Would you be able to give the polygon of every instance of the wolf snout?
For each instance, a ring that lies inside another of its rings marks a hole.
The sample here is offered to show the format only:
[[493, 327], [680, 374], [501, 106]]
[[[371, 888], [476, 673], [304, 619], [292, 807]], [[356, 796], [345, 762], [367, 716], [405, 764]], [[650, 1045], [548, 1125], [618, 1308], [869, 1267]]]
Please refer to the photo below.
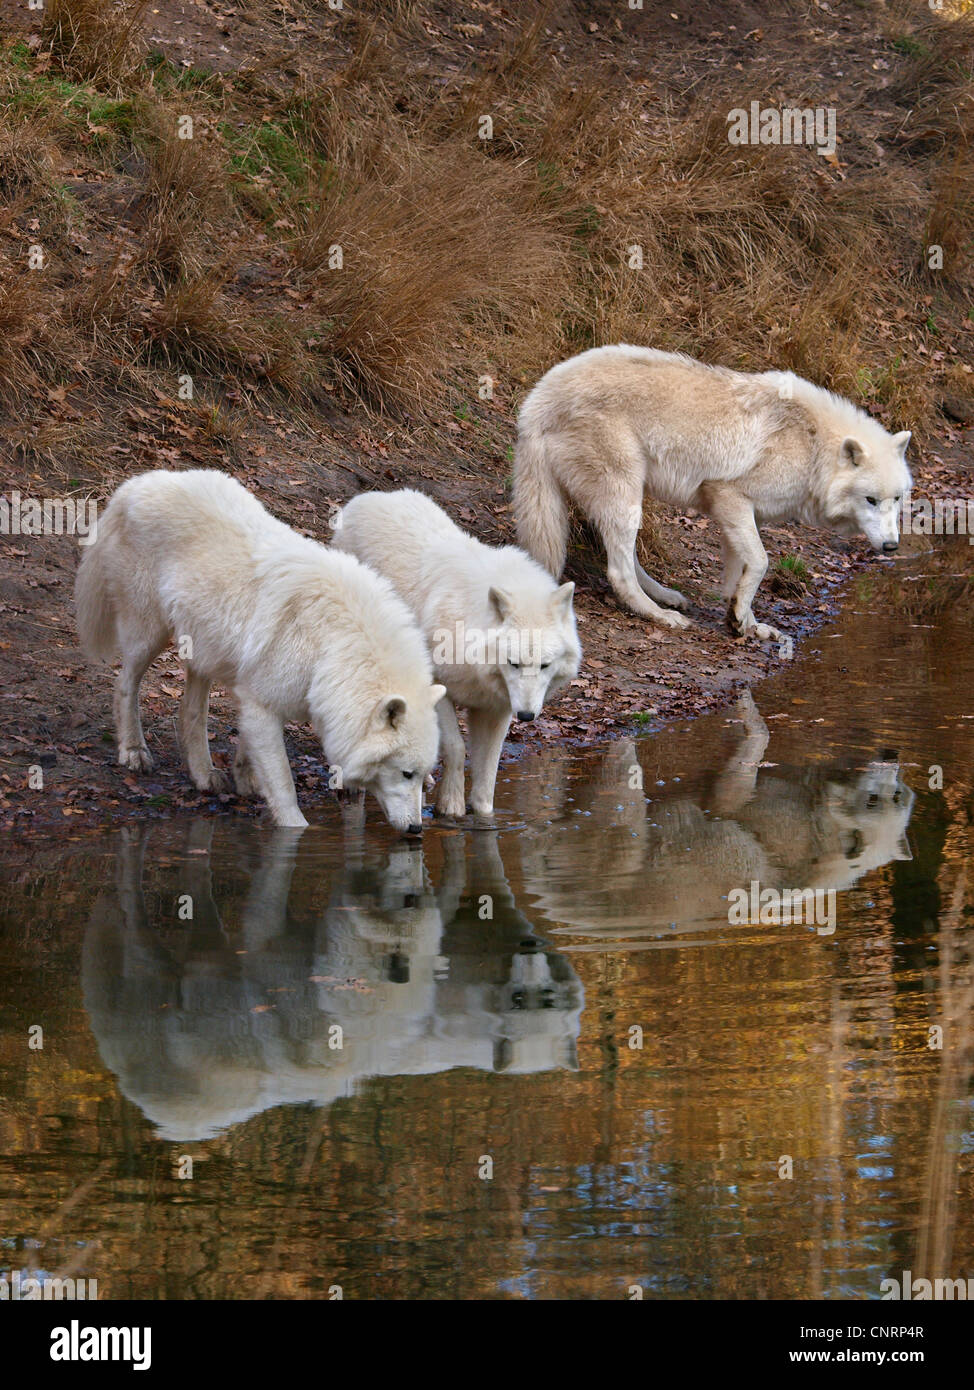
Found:
[[422, 834], [423, 827], [421, 823], [409, 823], [404, 832], [406, 835], [413, 836], [418, 836]]
[[536, 717], [535, 712], [528, 710], [519, 710], [517, 713], [517, 720], [523, 722], [530, 722]]
[[899, 543], [897, 540], [888, 540], [883, 542], [882, 549], [884, 553], [892, 553], [897, 551]]

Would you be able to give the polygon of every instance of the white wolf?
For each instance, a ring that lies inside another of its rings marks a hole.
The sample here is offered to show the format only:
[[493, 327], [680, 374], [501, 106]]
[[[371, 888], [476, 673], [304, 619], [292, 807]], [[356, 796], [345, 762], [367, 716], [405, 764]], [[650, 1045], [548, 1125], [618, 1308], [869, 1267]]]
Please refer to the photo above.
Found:
[[759, 639], [785, 640], [777, 630], [755, 620], [750, 606], [768, 565], [757, 522], [792, 520], [829, 527], [848, 536], [862, 531], [877, 552], [897, 549], [899, 502], [912, 481], [904, 458], [910, 432], [891, 435], [855, 405], [787, 372], [748, 374], [703, 364], [686, 356], [619, 344], [590, 350], [552, 368], [531, 391], [520, 410], [514, 472], [514, 502], [519, 542], [557, 578], [565, 565], [569, 501], [577, 504], [601, 534], [606, 549], [609, 580], [620, 599], [636, 612], [669, 626], [688, 627], [688, 619], [671, 609], [688, 607], [683, 595], [659, 584], [643, 570], [634, 554], [645, 494], [680, 507], [692, 506], [714, 519], [722, 531], [729, 627], [738, 635], [753, 630]]
[[239, 705], [239, 740], [233, 772], [239, 794], [261, 793], [279, 825], [303, 827], [283, 738], [284, 721], [310, 722], [344, 785], [372, 790], [393, 827], [415, 833], [421, 828], [423, 784], [437, 757], [438, 729], [435, 707], [445, 689], [432, 683], [431, 662], [414, 620], [389, 583], [358, 563], [302, 536], [276, 519], [241, 485], [216, 470], [154, 471], [127, 480], [114, 494], [99, 525], [97, 541], [86, 550], [76, 580], [77, 621], [83, 649], [94, 660], [123, 659], [113, 699], [120, 765], [135, 769], [152, 767], [139, 716], [139, 688], [146, 669], [173, 639], [186, 660], [186, 687], [180, 705], [179, 740], [193, 783], [201, 790], [223, 790], [226, 778], [212, 766], [207, 737], [208, 698], [214, 682], [233, 688]]
[[513, 713], [522, 721], [536, 718], [546, 698], [567, 684], [577, 673], [581, 656], [572, 605], [573, 583], [558, 586], [544, 570], [519, 548], [486, 546], [463, 531], [428, 497], [413, 490], [363, 494], [352, 499], [336, 518], [334, 545], [349, 551], [387, 577], [413, 611], [431, 647], [435, 677], [446, 687], [447, 697], [438, 705], [444, 766], [435, 808], [445, 816], [464, 815], [464, 745], [454, 706], [467, 708], [471, 751], [471, 807], [477, 815], [491, 815], [499, 756]]

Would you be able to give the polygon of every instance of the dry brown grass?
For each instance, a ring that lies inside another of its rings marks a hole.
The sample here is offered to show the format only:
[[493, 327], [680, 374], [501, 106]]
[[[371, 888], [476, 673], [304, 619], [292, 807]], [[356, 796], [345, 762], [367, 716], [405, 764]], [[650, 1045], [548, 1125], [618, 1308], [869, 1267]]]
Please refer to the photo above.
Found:
[[44, 188], [54, 165], [55, 151], [55, 122], [48, 117], [36, 117], [26, 112], [18, 114], [10, 112], [0, 124], [0, 198], [7, 206], [17, 198], [28, 198]]
[[901, 23], [895, 25], [894, 43], [907, 53], [908, 60], [890, 88], [906, 111], [894, 134], [898, 141], [917, 152], [955, 153], [959, 145], [969, 149], [974, 143], [974, 8], [968, 7], [951, 15], [915, 9], [904, 16]]
[[925, 248], [936, 245], [943, 247], [943, 270], [936, 273], [956, 282], [962, 281], [971, 265], [974, 254], [974, 147], [958, 146], [953, 152], [942, 159], [933, 174], [931, 203], [923, 240]]
[[0, 250], [0, 401], [19, 409], [28, 408], [45, 398], [45, 385], [55, 380], [58, 373], [69, 369], [74, 357], [72, 335], [67, 333], [59, 312], [59, 296], [45, 280], [43, 271], [29, 269], [25, 258], [14, 258]]
[[141, 25], [149, 0], [46, 0], [41, 27], [41, 37], [61, 71], [73, 81], [94, 82], [103, 87], [120, 86], [135, 70], [144, 52]]
[[182, 372], [189, 367], [208, 374], [226, 375], [277, 386], [294, 396], [300, 396], [303, 382], [287, 323], [236, 305], [224, 292], [229, 275], [228, 269], [217, 268], [171, 284], [148, 312], [142, 333], [136, 339], [135, 348], [140, 359], [162, 363], [173, 372]]
[[145, 155], [144, 198], [140, 208], [141, 234], [140, 261], [165, 285], [177, 278], [199, 276], [213, 257], [213, 241], [230, 207], [224, 157], [200, 130], [193, 139], [179, 138], [176, 111], [150, 109], [145, 121], [146, 133], [141, 144]]
[[[80, 374], [95, 392], [146, 389], [154, 371], [169, 390], [175, 373], [190, 370], [214, 396], [235, 385], [307, 401], [323, 382], [373, 409], [433, 423], [490, 374], [503, 412], [555, 361], [598, 343], [628, 340], [679, 350], [741, 368], [788, 367], [854, 397], [904, 426], [929, 424], [938, 400], [937, 373], [917, 347], [934, 293], [938, 312], [961, 313], [969, 285], [972, 199], [970, 21], [895, 21], [910, 38], [892, 88], [901, 111], [889, 133], [897, 153], [878, 171], [832, 168], [810, 150], [729, 145], [725, 113], [739, 102], [738, 78], [707, 78], [685, 99], [644, 87], [579, 80], [552, 61], [547, 30], [565, 16], [551, 4], [532, 7], [504, 50], [476, 68], [433, 83], [404, 59], [425, 41], [422, 3], [402, 3], [385, 15], [357, 12], [341, 32], [352, 53], [342, 68], [290, 82], [274, 62], [247, 67], [244, 82], [212, 78], [200, 98], [178, 69], [136, 72], [139, 3], [51, 0], [43, 30], [58, 71], [86, 85], [61, 109], [47, 87], [26, 103], [22, 72], [0, 67], [0, 120], [0, 234], [0, 396], [26, 409], [32, 374], [42, 382]], [[99, 191], [124, 183], [125, 209], [109, 215], [97, 197], [65, 214], [58, 155], [66, 165], [96, 166]], [[51, 254], [51, 273], [28, 279], [21, 264], [32, 221]], [[945, 248], [949, 272], [936, 280], [926, 271], [923, 250], [934, 240]], [[175, 120], [189, 108], [197, 118], [194, 139], [179, 140]], [[127, 113], [103, 114], [112, 94], [126, 96]], [[478, 140], [478, 118], [490, 112], [494, 139]], [[102, 114], [84, 120], [96, 88]], [[629, 265], [631, 246], [641, 248], [642, 269]], [[334, 246], [342, 246], [341, 270], [328, 264]], [[293, 0], [294, 17], [313, 0]]]
[[[437, 391], [437, 378], [456, 351], [458, 337], [476, 321], [493, 336], [515, 321], [522, 306], [541, 297], [562, 271], [564, 258], [550, 215], [524, 204], [524, 181], [518, 171], [449, 145], [432, 150], [402, 151], [402, 164], [392, 173], [385, 167], [380, 177], [361, 176], [347, 183], [323, 184], [308, 207], [295, 213], [300, 225], [292, 246], [296, 261], [312, 282], [315, 312], [329, 323], [327, 347], [341, 384], [377, 407], [429, 403]], [[470, 364], [471, 382], [494, 365], [486, 354]], [[335, 247], [341, 247], [342, 268], [328, 268]]]

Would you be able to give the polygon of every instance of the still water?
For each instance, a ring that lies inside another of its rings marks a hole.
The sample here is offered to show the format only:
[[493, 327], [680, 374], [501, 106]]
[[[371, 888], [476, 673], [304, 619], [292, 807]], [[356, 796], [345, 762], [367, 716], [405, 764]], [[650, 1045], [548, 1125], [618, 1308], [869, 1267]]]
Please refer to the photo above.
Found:
[[[396, 841], [371, 809], [364, 829], [326, 803], [309, 832], [275, 832], [240, 819], [166, 820], [5, 846], [0, 914], [0, 1271], [94, 1278], [107, 1298], [471, 1298], [661, 1298], [878, 1298], [883, 1278], [974, 1278], [974, 968], [971, 867], [974, 809], [974, 589], [966, 546], [869, 572], [854, 583], [850, 612], [812, 640], [800, 660], [725, 712], [587, 752], [560, 748], [502, 768], [496, 830], [428, 826], [421, 850]], [[832, 915], [819, 923], [731, 920], [732, 889], [816, 889]]]

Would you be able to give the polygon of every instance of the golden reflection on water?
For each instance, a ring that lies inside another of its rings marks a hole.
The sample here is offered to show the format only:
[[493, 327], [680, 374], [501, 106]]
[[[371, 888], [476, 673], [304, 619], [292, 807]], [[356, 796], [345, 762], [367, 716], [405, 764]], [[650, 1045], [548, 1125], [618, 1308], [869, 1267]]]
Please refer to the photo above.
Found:
[[[37, 840], [7, 848], [0, 958], [0, 1267], [97, 1277], [100, 1297], [327, 1297], [339, 1285], [346, 1297], [623, 1297], [636, 1284], [650, 1297], [877, 1297], [884, 1277], [974, 1277], [971, 894], [973, 590], [953, 550], [918, 567], [860, 581], [852, 616], [812, 641], [815, 652], [727, 712], [586, 755], [561, 748], [503, 771], [498, 831], [431, 827], [421, 850], [401, 848], [372, 818], [364, 834], [327, 810], [327, 825], [297, 837], [236, 820], [153, 823], [58, 845]], [[728, 892], [749, 883], [836, 890], [834, 932], [802, 924], [728, 922]], [[44, 1027], [43, 1051], [28, 1048], [29, 1026]]]

